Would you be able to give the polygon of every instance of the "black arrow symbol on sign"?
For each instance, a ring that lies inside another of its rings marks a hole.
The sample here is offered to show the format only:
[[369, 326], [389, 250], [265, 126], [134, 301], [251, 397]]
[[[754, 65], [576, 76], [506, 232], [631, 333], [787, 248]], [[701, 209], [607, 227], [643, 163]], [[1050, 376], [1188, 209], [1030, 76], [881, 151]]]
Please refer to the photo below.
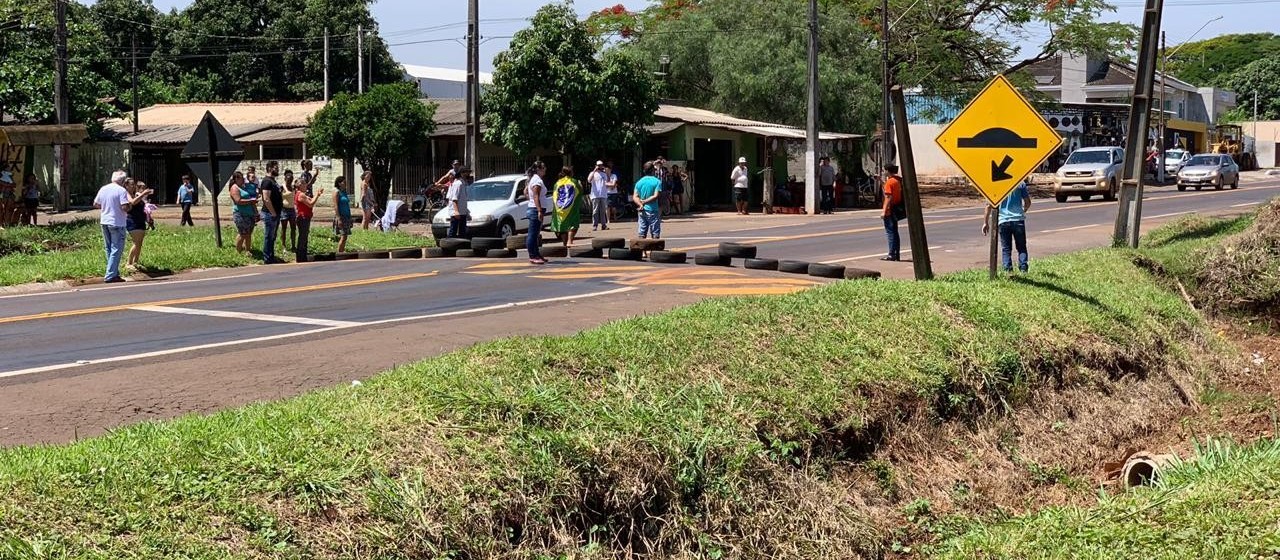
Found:
[[1003, 181], [1012, 179], [1013, 177], [1007, 173], [1007, 171], [1011, 164], [1014, 163], [1014, 159], [1010, 156], [1006, 155], [1000, 165], [993, 161], [991, 167], [993, 181]]

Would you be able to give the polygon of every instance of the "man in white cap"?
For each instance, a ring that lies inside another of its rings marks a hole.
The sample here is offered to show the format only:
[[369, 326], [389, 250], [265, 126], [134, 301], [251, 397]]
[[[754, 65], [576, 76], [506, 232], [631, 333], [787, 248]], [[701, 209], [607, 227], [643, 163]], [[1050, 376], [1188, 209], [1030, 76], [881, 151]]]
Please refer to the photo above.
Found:
[[588, 181], [591, 186], [590, 197], [592, 212], [592, 231], [603, 230], [608, 230], [608, 199], [609, 191], [608, 186], [610, 173], [603, 161], [597, 161], [593, 170], [588, 177]]
[[94, 207], [100, 210], [100, 220], [104, 241], [106, 257], [106, 272], [104, 278], [105, 283], [124, 282], [118, 271], [125, 244], [126, 223], [128, 218], [127, 214], [134, 202], [123, 186], [128, 174], [122, 170], [117, 170], [112, 174], [111, 181], [100, 188], [94, 200]]
[[738, 164], [733, 170], [730, 177], [733, 184], [734, 199], [738, 214], [743, 215], [749, 214], [747, 208], [749, 200], [749, 187], [750, 175], [747, 166], [747, 160], [744, 156], [738, 159]]

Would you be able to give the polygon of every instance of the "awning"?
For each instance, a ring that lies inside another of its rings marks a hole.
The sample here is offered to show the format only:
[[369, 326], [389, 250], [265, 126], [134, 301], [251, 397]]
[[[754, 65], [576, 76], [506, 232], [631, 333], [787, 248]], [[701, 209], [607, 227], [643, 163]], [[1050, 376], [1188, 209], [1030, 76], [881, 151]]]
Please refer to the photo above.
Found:
[[68, 124], [64, 125], [14, 125], [0, 127], [0, 144], [32, 146], [43, 145], [80, 145], [88, 136], [87, 127], [83, 124]]
[[[747, 133], [767, 137], [803, 140], [807, 138], [805, 130], [782, 126], [767, 126], [720, 124], [703, 124], [705, 126]], [[861, 139], [864, 135], [824, 132], [819, 132], [819, 140], [826, 141]]]
[[307, 128], [279, 128], [277, 129], [270, 129], [237, 138], [240, 143], [257, 143], [287, 141], [300, 141], [305, 139]]
[[645, 127], [650, 134], [656, 135], [665, 134], [673, 131], [686, 124], [682, 122], [658, 122]]

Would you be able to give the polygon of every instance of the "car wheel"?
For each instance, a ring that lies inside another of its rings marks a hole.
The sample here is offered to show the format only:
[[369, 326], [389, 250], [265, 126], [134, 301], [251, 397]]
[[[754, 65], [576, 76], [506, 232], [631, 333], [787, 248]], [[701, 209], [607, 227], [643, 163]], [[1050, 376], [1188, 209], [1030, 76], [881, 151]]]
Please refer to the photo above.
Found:
[[1219, 177], [1215, 183], [1214, 188], [1214, 189], [1219, 191], [1223, 190], [1224, 186], [1224, 181], [1220, 175]]
[[498, 229], [498, 237], [505, 238], [516, 235], [516, 228], [514, 223], [509, 219], [501, 222]]
[[1197, 191], [1201, 191], [1202, 189], [1202, 185], [1198, 184], [1194, 186], [1194, 189]]
[[1230, 188], [1233, 190], [1238, 189], [1239, 185], [1239, 176], [1237, 175], [1233, 181], [1233, 182]]
[[1057, 194], [1056, 193], [1055, 198], [1058, 203], [1063, 203], [1067, 202], [1068, 197], [1064, 194]]
[[1182, 184], [1178, 184], [1177, 186], [1177, 190], [1181, 192], [1186, 190], [1186, 185]]
[[1110, 183], [1108, 192], [1104, 194], [1104, 200], [1108, 201], [1112, 201], [1116, 200], [1118, 191], [1117, 185], [1114, 178]]
[[1081, 200], [1086, 202], [1090, 200], [1091, 200], [1092, 196], [1093, 195], [1087, 194], [1082, 194], [1081, 196]]

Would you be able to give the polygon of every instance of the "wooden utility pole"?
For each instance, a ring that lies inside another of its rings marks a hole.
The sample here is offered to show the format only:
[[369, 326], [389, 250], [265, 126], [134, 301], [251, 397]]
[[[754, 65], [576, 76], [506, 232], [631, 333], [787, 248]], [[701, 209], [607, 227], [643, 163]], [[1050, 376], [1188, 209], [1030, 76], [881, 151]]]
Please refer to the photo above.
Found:
[[1167, 77], [1167, 34], [1161, 31], [1161, 60], [1159, 108], [1157, 148], [1157, 162], [1156, 179], [1162, 186], [1166, 180], [1166, 174], [1164, 161], [1167, 148], [1165, 142], [1167, 115], [1165, 108], [1167, 93], [1166, 81]]
[[[67, 84], [67, 26], [66, 3], [71, 0], [54, 0], [56, 26], [55, 31], [55, 74], [54, 87], [55, 115], [58, 124], [63, 125], [70, 123], [70, 111]], [[55, 206], [58, 211], [66, 211], [69, 205], [69, 194], [70, 182], [67, 176], [68, 166], [67, 147], [62, 144], [54, 145], [54, 178], [58, 186], [58, 196]]]
[[1113, 245], [1136, 248], [1139, 242], [1144, 178], [1145, 152], [1146, 140], [1148, 136], [1159, 41], [1163, 0], [1146, 0], [1132, 106], [1128, 124], [1124, 171], [1119, 207], [1113, 234]]
[[472, 170], [473, 174], [478, 174], [478, 145], [480, 133], [479, 92], [479, 17], [478, 0], [469, 0], [467, 44], [466, 124], [465, 139], [465, 165]]
[[894, 86], [891, 91], [895, 125], [899, 150], [900, 171], [903, 179], [903, 192], [907, 215], [913, 266], [916, 280], [929, 280], [933, 278], [929, 251], [910, 137], [909, 124], [906, 115], [905, 97], [901, 86]]
[[811, 215], [816, 215], [818, 211], [818, 199], [819, 183], [817, 163], [817, 153], [819, 140], [818, 131], [818, 100], [819, 96], [818, 65], [818, 13], [817, 0], [809, 0], [808, 43], [808, 64], [806, 150], [805, 209]]

